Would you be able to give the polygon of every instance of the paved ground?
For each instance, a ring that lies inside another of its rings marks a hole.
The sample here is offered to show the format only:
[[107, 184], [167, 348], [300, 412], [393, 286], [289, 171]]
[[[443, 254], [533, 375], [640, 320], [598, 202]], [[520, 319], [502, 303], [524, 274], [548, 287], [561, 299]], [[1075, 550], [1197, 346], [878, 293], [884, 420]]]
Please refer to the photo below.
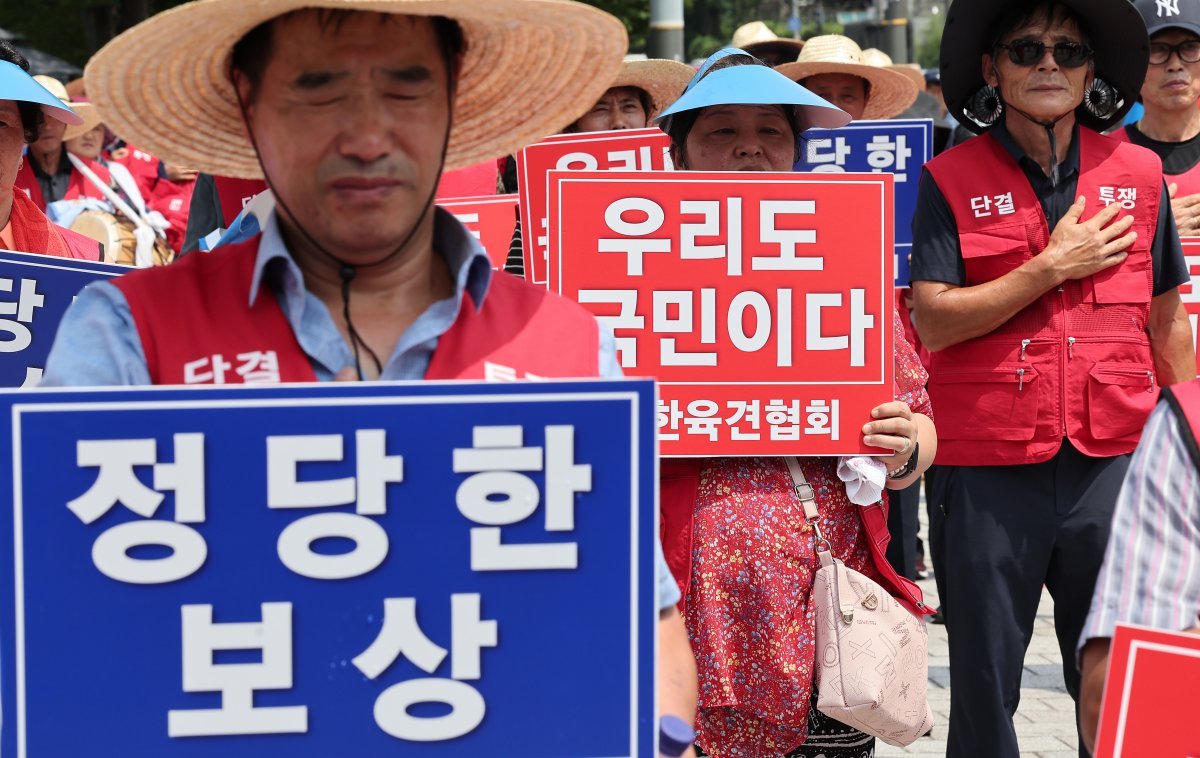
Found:
[[[1053, 602], [1048, 593], [1043, 592], [1035, 627], [1034, 636], [1026, 656], [1019, 709], [1014, 719], [1022, 755], [1040, 758], [1076, 758], [1078, 754], [1073, 701], [1066, 692], [1061, 673], [1061, 658], [1053, 629]], [[880, 758], [910, 755], [944, 755], [950, 704], [949, 665], [945, 626], [930, 625], [929, 700], [937, 722], [932, 736], [923, 738], [904, 750], [877, 741], [877, 754]], [[932, 579], [920, 582], [926, 597], [936, 603], [936, 584]], [[923, 536], [926, 529], [924, 503], [921, 510]]]

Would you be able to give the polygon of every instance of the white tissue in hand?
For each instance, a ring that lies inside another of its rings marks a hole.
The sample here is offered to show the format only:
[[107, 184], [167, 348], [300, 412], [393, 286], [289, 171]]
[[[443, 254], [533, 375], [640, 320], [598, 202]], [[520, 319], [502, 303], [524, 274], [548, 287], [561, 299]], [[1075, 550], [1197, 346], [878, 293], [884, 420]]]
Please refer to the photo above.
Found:
[[886, 482], [887, 473], [886, 468], [880, 460], [874, 457], [862, 456], [840, 457], [837, 470], [838, 477], [844, 482], [849, 500], [856, 505], [867, 506], [879, 502]]

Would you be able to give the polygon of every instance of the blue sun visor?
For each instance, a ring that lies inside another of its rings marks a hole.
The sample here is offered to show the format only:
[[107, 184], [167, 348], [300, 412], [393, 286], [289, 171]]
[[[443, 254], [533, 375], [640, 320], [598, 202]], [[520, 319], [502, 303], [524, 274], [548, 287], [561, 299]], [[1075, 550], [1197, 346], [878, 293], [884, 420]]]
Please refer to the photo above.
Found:
[[851, 122], [850, 115], [773, 69], [764, 65], [738, 65], [709, 72], [714, 63], [725, 57], [746, 53], [734, 48], [725, 48], [712, 56], [702, 65], [681, 96], [654, 120], [661, 125], [670, 116], [683, 112], [718, 105], [790, 105], [796, 107], [799, 133], [811, 128], [839, 128]]
[[70, 109], [65, 103], [43, 87], [20, 67], [8, 61], [0, 61], [0, 100], [7, 100], [33, 103], [39, 105], [44, 114], [69, 125], [78, 125], [83, 123], [83, 118]]

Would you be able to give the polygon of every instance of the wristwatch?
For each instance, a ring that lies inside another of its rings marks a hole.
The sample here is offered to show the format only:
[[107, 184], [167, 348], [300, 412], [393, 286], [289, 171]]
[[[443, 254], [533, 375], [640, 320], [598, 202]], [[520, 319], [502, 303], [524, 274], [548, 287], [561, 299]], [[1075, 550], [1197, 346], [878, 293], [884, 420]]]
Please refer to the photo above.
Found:
[[914, 441], [911, 455], [905, 465], [897, 470], [888, 472], [888, 478], [891, 480], [898, 480], [903, 479], [911, 475], [917, 469], [919, 454], [919, 443]]

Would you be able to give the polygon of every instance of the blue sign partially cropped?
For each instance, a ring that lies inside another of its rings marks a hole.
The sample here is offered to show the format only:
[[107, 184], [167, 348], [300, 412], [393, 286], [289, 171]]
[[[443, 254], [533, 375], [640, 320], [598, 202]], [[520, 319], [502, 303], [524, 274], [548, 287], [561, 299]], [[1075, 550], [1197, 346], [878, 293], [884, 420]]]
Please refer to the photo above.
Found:
[[193, 390], [28, 391], [0, 393], [8, 433], [0, 437], [0, 489], [11, 493], [0, 513], [0, 698], [3, 707], [0, 753], [15, 758], [245, 756], [648, 756], [654, 754], [655, 589], [653, 544], [657, 534], [654, 386], [649, 380], [526, 384], [389, 384]]
[[804, 159], [795, 165], [795, 170], [810, 172], [886, 172], [895, 175], [894, 193], [895, 211], [896, 287], [909, 286], [909, 257], [912, 246], [912, 220], [915, 213], [920, 178], [924, 164], [933, 157], [933, 121], [929, 119], [857, 121], [836, 130], [814, 129], [805, 132], [806, 147]]
[[60, 322], [67, 308], [83, 287], [94, 281], [113, 278], [129, 271], [129, 267], [25, 253], [0, 250], [0, 387], [35, 387], [41, 377]]

